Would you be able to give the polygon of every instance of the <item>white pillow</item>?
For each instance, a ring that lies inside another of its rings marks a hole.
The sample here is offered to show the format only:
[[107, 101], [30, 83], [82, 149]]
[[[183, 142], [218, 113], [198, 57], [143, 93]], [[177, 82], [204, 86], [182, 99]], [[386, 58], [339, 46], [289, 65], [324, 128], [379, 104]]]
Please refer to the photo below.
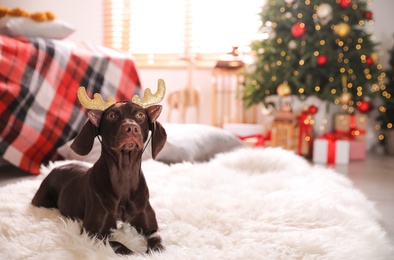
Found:
[[37, 22], [29, 18], [23, 17], [3, 16], [5, 17], [0, 18], [0, 34], [6, 35], [12, 37], [18, 36], [31, 37], [40, 37], [54, 39], [63, 39], [65, 38], [75, 31], [75, 30], [71, 25], [64, 21], [57, 19], [49, 21]]
[[[242, 146], [242, 142], [230, 132], [226, 130], [208, 125], [196, 124], [162, 124], [167, 133], [167, 141], [164, 147], [157, 157], [156, 160], [168, 163], [176, 163], [186, 161], [193, 162], [206, 161], [212, 158], [215, 154], [229, 151]], [[93, 163], [97, 161], [101, 153], [101, 144], [96, 138], [92, 151], [86, 156], [81, 156], [75, 153], [70, 147], [73, 140], [70, 141], [58, 149], [58, 153], [66, 159], [85, 161]], [[143, 161], [151, 158], [151, 143], [149, 143], [142, 157]]]

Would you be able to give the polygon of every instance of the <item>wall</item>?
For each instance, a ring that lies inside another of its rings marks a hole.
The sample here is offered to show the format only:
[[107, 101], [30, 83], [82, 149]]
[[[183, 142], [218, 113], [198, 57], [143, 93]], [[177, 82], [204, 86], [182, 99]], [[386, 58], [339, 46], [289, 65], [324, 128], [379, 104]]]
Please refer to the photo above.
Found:
[[88, 41], [98, 44], [102, 44], [103, 33], [102, 8], [102, 1], [94, 0], [69, 0], [65, 1], [57, 0], [0, 0], [0, 5], [3, 5], [9, 8], [14, 8], [19, 7], [24, 9], [29, 12], [50, 11], [54, 12], [58, 18], [63, 20], [69, 23], [75, 27], [76, 32], [71, 35], [72, 39]]
[[[103, 33], [102, 18], [102, 0], [69, 0], [65, 1], [55, 0], [0, 0], [0, 4], [10, 8], [17, 7], [21, 7], [31, 12], [49, 10], [55, 12], [59, 18], [68, 22], [75, 26], [76, 31], [71, 37], [71, 39], [89, 41], [98, 44], [102, 44]], [[379, 47], [380, 62], [387, 68], [388, 60], [387, 50], [393, 46], [394, 42], [393, 38], [394, 30], [394, 16], [391, 14], [394, 9], [394, 0], [374, 0], [370, 8], [372, 10], [375, 23], [373, 27], [373, 33], [376, 37], [376, 41], [382, 43]], [[172, 70], [168, 69], [139, 69], [142, 83], [144, 87], [156, 87], [158, 77], [166, 80], [168, 92], [181, 88], [186, 84], [187, 71], [179, 69]], [[203, 100], [201, 107], [201, 117], [199, 123], [210, 124], [211, 98], [211, 70], [196, 70], [194, 73], [194, 79], [195, 85], [201, 88]], [[192, 123], [197, 121], [194, 110], [188, 111], [187, 122]], [[168, 110], [165, 103], [161, 120], [167, 123]], [[177, 113], [174, 113], [171, 122], [177, 122]]]

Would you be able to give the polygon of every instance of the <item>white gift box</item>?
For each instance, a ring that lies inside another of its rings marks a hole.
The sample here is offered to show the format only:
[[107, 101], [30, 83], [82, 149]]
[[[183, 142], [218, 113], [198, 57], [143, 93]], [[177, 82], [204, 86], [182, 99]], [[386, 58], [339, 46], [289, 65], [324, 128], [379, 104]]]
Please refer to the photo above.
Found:
[[264, 128], [262, 124], [249, 124], [231, 123], [224, 123], [223, 128], [240, 137], [245, 137], [258, 135], [262, 135], [264, 130]]
[[341, 164], [346, 165], [349, 163], [350, 145], [348, 140], [335, 140], [320, 139], [318, 138], [314, 140], [313, 147], [313, 162], [320, 164]]

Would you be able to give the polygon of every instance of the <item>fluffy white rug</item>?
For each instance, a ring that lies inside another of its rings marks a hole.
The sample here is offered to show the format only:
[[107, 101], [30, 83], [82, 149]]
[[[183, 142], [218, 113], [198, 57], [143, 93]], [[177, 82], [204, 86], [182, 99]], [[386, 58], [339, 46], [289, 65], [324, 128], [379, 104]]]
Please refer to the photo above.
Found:
[[[390, 259], [394, 251], [379, 223], [379, 214], [365, 196], [353, 187], [348, 179], [332, 171], [319, 166], [312, 166], [302, 158], [284, 150], [267, 148], [268, 149], [244, 149], [219, 155], [208, 163], [193, 164], [189, 163], [175, 164], [170, 166], [150, 160], [143, 163], [143, 168], [151, 193], [151, 202], [155, 208], [166, 250], [161, 253], [149, 255], [139, 253], [128, 257], [132, 259], [349, 259]], [[49, 169], [43, 169], [43, 173], [35, 180], [29, 180], [7, 186], [0, 189], [0, 259], [108, 259], [117, 258], [110, 247], [101, 242], [80, 234], [80, 223], [69, 220], [59, 215], [58, 211], [32, 207], [30, 202], [42, 179]], [[145, 242], [130, 228], [124, 226], [114, 233], [115, 239], [126, 243], [136, 251], [141, 252], [145, 251]]]

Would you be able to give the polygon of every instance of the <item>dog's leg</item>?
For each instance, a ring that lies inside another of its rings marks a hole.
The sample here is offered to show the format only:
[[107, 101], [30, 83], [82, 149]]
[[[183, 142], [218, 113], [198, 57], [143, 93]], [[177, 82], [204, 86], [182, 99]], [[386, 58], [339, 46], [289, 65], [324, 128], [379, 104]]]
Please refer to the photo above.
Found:
[[162, 251], [165, 249], [163, 245], [162, 246], [162, 241], [159, 230], [154, 230], [154, 231], [147, 234], [147, 241], [148, 245], [147, 252], [148, 253], [152, 251]]
[[[89, 236], [94, 237], [105, 242], [108, 237], [109, 237], [111, 229], [116, 228], [116, 222], [114, 218], [110, 218], [106, 215], [104, 211], [102, 212], [95, 210], [89, 209], [85, 214], [85, 219], [83, 225], [83, 229], [88, 232]], [[121, 243], [116, 241], [108, 241], [109, 244], [113, 249], [116, 254], [129, 255], [135, 253]]]
[[116, 254], [129, 255], [134, 254], [134, 252], [119, 242], [115, 241], [109, 241], [110, 246], [111, 246]]
[[48, 175], [41, 184], [38, 190], [32, 200], [32, 204], [37, 207], [53, 208], [57, 208], [58, 207], [57, 202], [57, 197], [58, 195], [56, 190], [50, 185], [52, 175]]
[[135, 218], [133, 222], [134, 223], [137, 230], [143, 233], [143, 235], [147, 238], [147, 242], [148, 246], [146, 253], [148, 253], [152, 251], [162, 251], [166, 248], [162, 245], [162, 241], [158, 227], [158, 226], [155, 213], [148, 201], [148, 205], [145, 209], [144, 214], [142, 214]]

